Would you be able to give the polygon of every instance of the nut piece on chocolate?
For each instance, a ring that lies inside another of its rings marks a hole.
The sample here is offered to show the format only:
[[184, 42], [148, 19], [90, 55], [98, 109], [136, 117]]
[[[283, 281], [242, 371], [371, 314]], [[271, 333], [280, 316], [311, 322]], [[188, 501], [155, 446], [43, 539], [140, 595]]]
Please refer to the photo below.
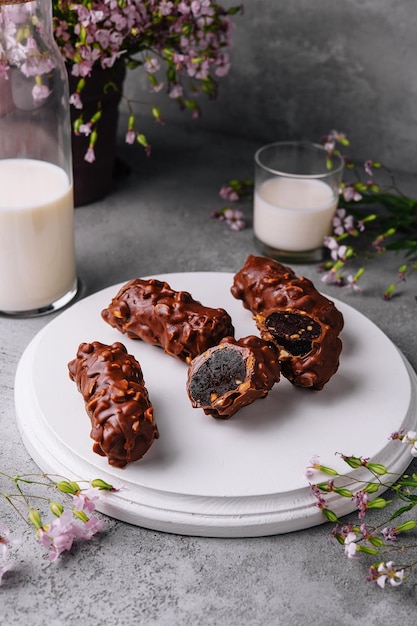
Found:
[[297, 386], [321, 390], [338, 369], [342, 343], [338, 336], [344, 325], [343, 317], [332, 302], [319, 293], [311, 281], [303, 277], [297, 277], [292, 269], [268, 258], [249, 255], [244, 266], [235, 276], [231, 292], [234, 297], [243, 301], [243, 305], [252, 312], [254, 319], [262, 337], [277, 346], [283, 375]]
[[229, 314], [222, 308], [208, 308], [192, 298], [189, 292], [175, 291], [166, 283], [155, 279], [134, 279], [122, 287], [106, 309], [102, 310], [102, 317], [106, 322], [131, 338], [139, 339], [156, 346], [162, 347], [166, 353], [188, 364], [196, 356], [217, 343], [225, 336], [234, 336], [234, 328]]
[[240, 409], [250, 404], [259, 398], [264, 398], [273, 386], [280, 378], [280, 367], [275, 346], [256, 336], [250, 336], [236, 341], [233, 337], [225, 338], [216, 346], [210, 348], [191, 362], [188, 372], [187, 385], [187, 393], [194, 408], [202, 408], [206, 414], [217, 418], [228, 419]]
[[70, 378], [75, 382], [86, 403], [86, 411], [90, 418], [92, 426], [90, 436], [94, 440], [93, 451], [102, 456], [106, 456], [110, 465], [122, 468], [129, 463], [139, 460], [148, 450], [159, 434], [153, 415], [153, 410], [144, 381], [140, 365], [132, 355], [128, 354], [124, 345], [118, 342], [108, 345], [97, 342], [79, 344], [76, 358], [68, 364]]

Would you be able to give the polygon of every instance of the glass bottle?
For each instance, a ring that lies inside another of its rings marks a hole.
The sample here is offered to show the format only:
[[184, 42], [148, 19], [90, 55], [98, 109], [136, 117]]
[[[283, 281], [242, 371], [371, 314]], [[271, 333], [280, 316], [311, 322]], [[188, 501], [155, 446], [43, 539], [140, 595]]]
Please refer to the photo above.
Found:
[[74, 213], [68, 79], [63, 59], [53, 37], [52, 0], [0, 0], [0, 313], [12, 316], [27, 316], [45, 314], [61, 308], [74, 298], [78, 286], [74, 246]]

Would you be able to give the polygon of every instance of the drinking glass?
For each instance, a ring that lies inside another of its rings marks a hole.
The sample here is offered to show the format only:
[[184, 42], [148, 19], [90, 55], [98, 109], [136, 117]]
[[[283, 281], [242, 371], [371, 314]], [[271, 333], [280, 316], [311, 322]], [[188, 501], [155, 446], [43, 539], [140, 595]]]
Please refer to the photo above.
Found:
[[259, 149], [255, 155], [254, 224], [255, 239], [263, 254], [277, 260], [298, 263], [318, 262], [324, 258], [324, 238], [331, 233], [333, 219], [337, 206], [344, 164], [342, 158], [337, 155], [329, 156], [324, 147], [313, 143], [296, 141], [271, 143]]

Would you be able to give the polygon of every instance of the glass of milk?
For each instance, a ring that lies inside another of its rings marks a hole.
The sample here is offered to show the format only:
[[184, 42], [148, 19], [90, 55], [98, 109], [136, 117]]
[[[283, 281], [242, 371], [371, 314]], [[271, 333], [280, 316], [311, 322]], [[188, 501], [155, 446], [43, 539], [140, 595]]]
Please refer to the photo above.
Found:
[[337, 206], [344, 164], [341, 157], [333, 154], [330, 160], [324, 147], [314, 143], [289, 141], [272, 143], [261, 148], [255, 153], [254, 227], [255, 239], [263, 254], [278, 260], [297, 263], [317, 262], [323, 259], [324, 252], [323, 240], [332, 230], [332, 222]]
[[74, 213], [68, 80], [64, 62], [53, 38], [52, 25], [52, 3], [48, 0], [0, 0], [0, 48], [5, 71], [0, 73], [0, 314], [16, 317], [39, 315], [56, 311], [70, 302], [78, 292], [74, 239]]

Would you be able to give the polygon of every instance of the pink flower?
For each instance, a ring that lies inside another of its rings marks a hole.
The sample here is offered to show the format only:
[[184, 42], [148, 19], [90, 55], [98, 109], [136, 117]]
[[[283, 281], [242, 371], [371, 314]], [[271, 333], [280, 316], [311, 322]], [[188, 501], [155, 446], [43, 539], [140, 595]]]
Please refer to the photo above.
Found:
[[95, 160], [95, 155], [94, 146], [89, 146], [89, 147], [84, 157], [84, 160], [90, 163], [93, 163]]
[[333, 237], [325, 237], [324, 242], [325, 247], [327, 247], [330, 251], [331, 258], [336, 261], [339, 259], [345, 260], [345, 256], [347, 251], [347, 246], [339, 244], [337, 240]]
[[344, 287], [347, 289], [351, 289], [353, 292], [358, 293], [362, 292], [362, 288], [358, 285], [356, 277], [350, 274], [351, 275], [348, 275], [346, 279], [346, 283]]
[[70, 104], [74, 106], [77, 109], [81, 109], [83, 108], [83, 104], [79, 93], [75, 92], [76, 93], [71, 94], [69, 100]]
[[361, 520], [365, 517], [365, 513], [369, 502], [369, 497], [368, 495], [365, 491], [361, 490], [357, 492], [353, 498], [356, 507], [358, 508], [359, 512], [358, 516]]
[[346, 232], [351, 233], [354, 231], [354, 219], [352, 215], [347, 215], [345, 208], [341, 208], [336, 211], [335, 217], [333, 219], [333, 225], [334, 233], [339, 236]]
[[152, 74], [153, 73], [157, 72], [160, 68], [159, 61], [155, 58], [148, 57], [144, 64], [144, 68], [147, 72]]
[[83, 533], [82, 538], [87, 540], [94, 536], [97, 533], [102, 531], [104, 526], [104, 522], [94, 515], [84, 524], [83, 529]]
[[91, 514], [95, 509], [95, 503], [99, 498], [97, 490], [93, 488], [86, 490], [81, 492], [73, 496], [73, 507], [80, 511], [83, 511], [87, 514]]
[[246, 222], [244, 216], [242, 212], [238, 210], [226, 209], [224, 212], [224, 217], [231, 230], [239, 231], [244, 229], [246, 226]]
[[337, 286], [342, 286], [344, 283], [343, 277], [333, 268], [332, 268], [321, 277], [321, 281], [325, 283], [339, 285]]
[[40, 102], [47, 99], [51, 92], [49, 88], [45, 85], [35, 85], [32, 90], [32, 95], [34, 102]]
[[354, 188], [353, 184], [347, 183], [345, 183], [345, 185], [342, 191], [344, 199], [346, 202], [353, 201], [359, 201], [362, 199], [362, 195]]
[[0, 523], [0, 545], [2, 549], [2, 554], [3, 560], [7, 560], [6, 559], [8, 555], [10, 546], [12, 545], [21, 543], [21, 539], [14, 539], [10, 538], [10, 531], [8, 526], [4, 523]]
[[85, 135], [83, 136], [88, 136], [91, 134], [92, 130], [92, 126], [91, 122], [87, 122], [89, 123], [82, 124], [79, 126], [78, 131], [79, 133]]
[[317, 455], [313, 455], [313, 456], [310, 460], [310, 464], [305, 470], [305, 476], [307, 477], [311, 477], [317, 470], [319, 466], [319, 456]]
[[317, 501], [316, 503], [319, 509], [327, 508], [326, 507], [326, 502], [323, 496], [316, 484], [310, 484], [310, 487]]
[[384, 588], [387, 580], [394, 587], [401, 585], [403, 581], [405, 573], [404, 569], [396, 570], [394, 566], [393, 561], [390, 561], [385, 564], [384, 562], [380, 563], [377, 567], [372, 566], [370, 570], [370, 574], [367, 580], [372, 580], [376, 582], [380, 588]]
[[131, 144], [133, 144], [134, 143], [136, 138], [136, 134], [134, 130], [133, 129], [129, 129], [126, 134], [125, 137], [125, 139], [126, 143]]
[[397, 539], [398, 535], [397, 529], [394, 527], [386, 527], [381, 530], [381, 533], [386, 541], [394, 541]]
[[231, 186], [226, 184], [221, 187], [219, 194], [223, 199], [230, 201], [235, 202], [239, 200], [239, 196], [237, 192]]
[[74, 530], [75, 522], [71, 512], [67, 510], [63, 512], [59, 518], [55, 518], [50, 524], [38, 530], [38, 541], [45, 548], [50, 549], [49, 556], [51, 561], [55, 561], [59, 556], [63, 552], [71, 549], [75, 537]]
[[183, 88], [180, 84], [176, 84], [171, 87], [169, 94], [168, 94], [170, 98], [175, 99], [179, 98], [183, 96]]
[[166, 16], [170, 14], [172, 11], [174, 5], [171, 1], [163, 0], [161, 0], [159, 9], [162, 15]]
[[356, 558], [355, 557], [357, 551], [356, 534], [353, 532], [349, 532], [346, 537], [344, 543], [345, 547], [344, 548], [345, 555], [350, 559]]
[[373, 174], [372, 168], [373, 164], [374, 163], [370, 160], [367, 160], [364, 164], [364, 168], [366, 173], [370, 176], [374, 175]]

